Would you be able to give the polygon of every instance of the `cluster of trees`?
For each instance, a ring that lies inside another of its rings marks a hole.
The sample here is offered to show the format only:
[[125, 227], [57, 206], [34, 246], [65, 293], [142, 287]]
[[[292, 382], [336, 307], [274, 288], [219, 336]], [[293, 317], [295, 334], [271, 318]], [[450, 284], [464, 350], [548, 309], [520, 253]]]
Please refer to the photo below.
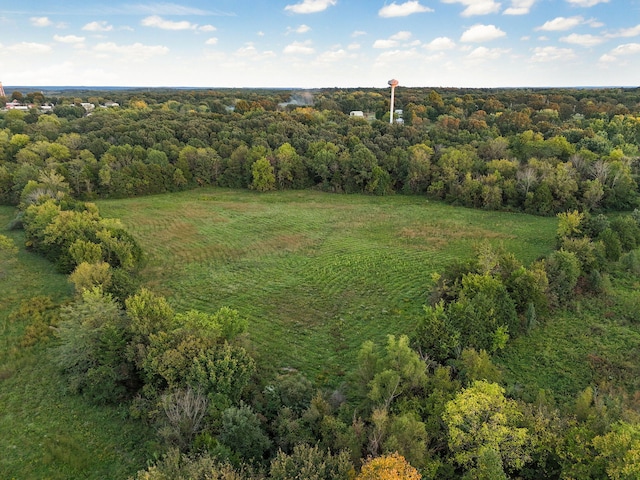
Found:
[[[62, 175], [76, 198], [118, 197], [167, 192], [200, 185], [209, 185], [260, 190], [314, 188], [337, 192], [382, 194], [399, 193], [422, 194], [467, 206], [491, 209], [511, 209], [546, 215], [577, 208], [583, 210], [631, 209], [638, 205], [637, 163], [640, 140], [639, 93], [635, 90], [518, 91], [398, 89], [398, 104], [405, 107], [405, 125], [389, 125], [384, 116], [389, 104], [383, 90], [362, 91], [328, 90], [316, 91], [313, 106], [278, 106], [286, 98], [282, 91], [221, 91], [120, 93], [122, 108], [97, 109], [90, 115], [78, 115], [80, 97], [56, 98], [59, 103], [53, 113], [11, 111], [0, 113], [0, 202], [17, 204], [24, 187], [42, 174]], [[376, 112], [378, 119], [372, 122], [347, 115], [350, 109]], [[102, 99], [94, 92], [88, 100], [98, 104]]]
[[253, 479], [318, 479], [451, 478], [638, 478], [640, 430], [633, 410], [620, 406], [611, 409], [607, 396], [588, 387], [576, 399], [572, 407], [560, 409], [542, 395], [534, 404], [508, 396], [491, 355], [503, 348], [510, 337], [526, 333], [574, 295], [605, 292], [608, 272], [615, 264], [640, 271], [640, 212], [612, 218], [573, 211], [558, 215], [558, 250], [526, 268], [509, 253], [481, 246], [472, 262], [453, 265], [436, 278], [424, 316], [411, 336], [389, 336], [384, 346], [365, 341], [358, 354], [357, 366], [344, 385], [333, 391], [320, 390], [298, 372], [271, 372], [258, 368], [246, 331], [246, 321], [228, 307], [211, 314], [195, 311], [176, 313], [164, 298], [144, 288], [115, 289], [120, 295], [111, 294], [107, 272], [114, 267], [131, 277], [140, 257], [134, 242], [116, 228], [118, 221], [102, 219], [94, 206], [68, 198], [63, 181], [55, 187], [42, 181], [24, 188], [21, 219], [29, 246], [40, 253], [57, 252], [51, 258], [69, 273], [76, 288], [76, 298], [60, 310], [55, 356], [71, 391], [97, 403], [127, 403], [132, 415], [154, 426], [166, 456], [136, 476], [140, 479], [190, 478]]

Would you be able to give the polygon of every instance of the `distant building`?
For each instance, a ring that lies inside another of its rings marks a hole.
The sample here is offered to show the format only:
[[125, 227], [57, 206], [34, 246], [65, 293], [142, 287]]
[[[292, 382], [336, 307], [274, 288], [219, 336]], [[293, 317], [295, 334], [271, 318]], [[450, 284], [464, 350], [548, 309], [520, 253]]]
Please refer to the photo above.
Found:
[[351, 111], [350, 114], [350, 116], [355, 117], [364, 117], [364, 112], [362, 111]]
[[5, 91], [3, 87], [2, 82], [0, 82], [0, 97], [6, 97]]
[[15, 99], [11, 102], [7, 102], [5, 106], [6, 110], [13, 110], [28, 111], [30, 107], [19, 102], [19, 101]]
[[91, 103], [82, 102], [81, 105], [85, 110], [87, 112], [91, 112], [95, 109], [95, 105]]

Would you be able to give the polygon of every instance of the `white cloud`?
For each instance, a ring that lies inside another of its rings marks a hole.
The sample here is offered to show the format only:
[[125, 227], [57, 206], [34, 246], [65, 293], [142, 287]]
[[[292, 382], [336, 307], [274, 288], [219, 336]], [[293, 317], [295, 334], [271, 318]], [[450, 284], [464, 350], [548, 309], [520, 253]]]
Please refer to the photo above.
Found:
[[536, 0], [512, 0], [512, 5], [503, 12], [504, 15], [524, 15], [529, 13], [534, 4], [535, 4]]
[[501, 58], [504, 55], [509, 53], [511, 51], [508, 49], [504, 49], [498, 48], [490, 49], [484, 46], [480, 46], [470, 52], [467, 56], [468, 59], [476, 61], [493, 60]]
[[256, 62], [258, 61], [272, 58], [276, 56], [274, 52], [270, 51], [266, 51], [260, 52], [255, 46], [254, 42], [247, 42], [244, 46], [238, 49], [234, 52], [234, 56], [240, 58], [243, 62], [245, 59], [251, 62]]
[[108, 24], [108, 22], [104, 21], [94, 21], [89, 23], [88, 23], [82, 27], [82, 30], [96, 32], [107, 32], [112, 30], [113, 26]]
[[216, 45], [218, 42], [218, 38], [214, 37], [208, 38], [205, 42], [206, 45]]
[[400, 31], [395, 34], [393, 34], [390, 38], [391, 40], [404, 41], [409, 40], [412, 36], [411, 32], [407, 31]]
[[412, 36], [411, 32], [407, 31], [400, 31], [395, 34], [391, 35], [388, 39], [379, 39], [374, 42], [373, 48], [381, 49], [385, 49], [397, 47], [401, 42], [405, 42], [409, 40]]
[[597, 5], [601, 3], [607, 3], [610, 1], [608, 0], [566, 0], [571, 4], [576, 6], [585, 7], [591, 7]]
[[367, 33], [364, 31], [356, 30], [358, 31], [354, 31], [351, 35], [352, 38], [354, 38], [366, 35]]
[[219, 12], [213, 12], [168, 2], [151, 2], [149, 3], [142, 3], [127, 5], [122, 9], [123, 13], [142, 15], [152, 14], [159, 15], [211, 15], [222, 14]]
[[290, 12], [298, 14], [306, 14], [322, 12], [328, 8], [337, 4], [337, 0], [304, 0], [300, 3], [285, 6], [284, 10]]
[[324, 52], [318, 56], [317, 61], [324, 63], [332, 63], [344, 60], [353, 56], [353, 54], [349, 54], [346, 50], [342, 49], [335, 49]]
[[293, 28], [289, 27], [287, 30], [287, 34], [292, 33], [303, 34], [308, 32], [312, 29], [308, 25], [302, 24], [295, 28]]
[[599, 62], [606, 63], [610, 63], [614, 62], [618, 60], [617, 57], [608, 54], [604, 54], [599, 58]]
[[506, 33], [493, 25], [486, 25], [478, 24], [471, 27], [461, 35], [460, 41], [468, 43], [472, 42], [475, 43], [489, 41], [504, 37], [506, 36]]
[[347, 49], [352, 51], [357, 50], [359, 50], [361, 47], [362, 46], [358, 43], [352, 43], [347, 46]]
[[85, 37], [81, 37], [73, 35], [69, 35], [65, 36], [54, 35], [54, 40], [61, 43], [70, 44], [79, 44], [84, 42], [85, 41]]
[[537, 47], [533, 49], [533, 53], [532, 60], [536, 62], [547, 62], [556, 61], [567, 60], [575, 58], [575, 54], [573, 50], [568, 48], [561, 48], [553, 46], [548, 46], [546, 47]]
[[433, 40], [429, 43], [425, 45], [425, 48], [431, 51], [436, 51], [449, 50], [455, 48], [456, 45], [454, 41], [447, 37], [438, 37]]
[[157, 15], [153, 15], [145, 18], [141, 21], [141, 25], [149, 27], [159, 28], [165, 30], [171, 30], [175, 31], [180, 30], [188, 30], [197, 28], [197, 26], [188, 21], [179, 21], [177, 22], [163, 19], [163, 18]]
[[30, 42], [22, 42], [16, 44], [10, 45], [6, 47], [6, 50], [15, 53], [27, 55], [32, 54], [42, 54], [51, 52], [52, 49], [51, 46], [45, 44]]
[[493, 0], [441, 0], [445, 3], [460, 3], [467, 8], [460, 14], [464, 17], [467, 17], [477, 15], [485, 15], [499, 12], [501, 5]]
[[557, 17], [554, 19], [546, 22], [541, 26], [536, 28], [536, 30], [551, 31], [561, 31], [568, 30], [577, 26], [583, 23], [584, 21], [583, 17], [579, 16], [575, 16], [573, 17]]
[[30, 20], [32, 25], [38, 27], [44, 27], [51, 26], [52, 24], [51, 20], [47, 17], [31, 17]]
[[309, 55], [314, 53], [315, 51], [311, 45], [311, 41], [307, 41], [303, 42], [294, 42], [288, 45], [284, 48], [283, 53], [288, 54], [296, 54]]
[[388, 39], [379, 39], [374, 42], [373, 47], [373, 48], [380, 49], [384, 49], [393, 48], [397, 46], [398, 42], [394, 40]]
[[619, 56], [620, 55], [631, 55], [640, 54], [640, 43], [629, 43], [627, 44], [619, 45], [610, 52], [611, 55]]
[[384, 18], [403, 17], [418, 13], [431, 12], [434, 10], [430, 8], [422, 5], [418, 1], [414, 0], [399, 4], [393, 2], [389, 5], [386, 5], [379, 10], [378, 15]]
[[402, 64], [408, 62], [414, 62], [421, 58], [417, 51], [414, 49], [404, 49], [402, 50], [391, 50], [383, 52], [377, 57], [375, 62], [377, 66], [392, 64]]
[[632, 37], [640, 35], [640, 24], [633, 27], [622, 29], [608, 34], [605, 36], [609, 38], [626, 37]]
[[217, 28], [215, 26], [211, 25], [204, 25], [199, 27], [198, 26], [198, 30], [204, 32], [212, 32], [217, 30]]
[[169, 48], [161, 45], [145, 45], [138, 42], [130, 45], [119, 45], [113, 42], [98, 43], [93, 50], [100, 54], [113, 54], [117, 55], [121, 58], [128, 59], [132, 58], [139, 59], [149, 58], [155, 56], [165, 55], [169, 52]]
[[604, 42], [604, 39], [600, 37], [588, 34], [576, 34], [574, 33], [567, 36], [560, 38], [560, 41], [567, 43], [588, 47], [595, 46], [600, 44]]

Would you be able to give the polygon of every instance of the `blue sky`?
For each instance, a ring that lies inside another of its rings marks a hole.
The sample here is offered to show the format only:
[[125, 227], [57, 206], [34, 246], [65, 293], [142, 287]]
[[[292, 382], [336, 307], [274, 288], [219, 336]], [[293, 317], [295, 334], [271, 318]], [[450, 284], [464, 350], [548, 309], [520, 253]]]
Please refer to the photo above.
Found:
[[385, 87], [389, 78], [398, 78], [400, 86], [463, 87], [580, 86], [640, 86], [640, 0], [248, 0], [197, 0], [169, 2], [99, 2], [90, 0], [3, 2], [0, 6], [0, 81], [7, 85], [168, 86], [217, 87]]

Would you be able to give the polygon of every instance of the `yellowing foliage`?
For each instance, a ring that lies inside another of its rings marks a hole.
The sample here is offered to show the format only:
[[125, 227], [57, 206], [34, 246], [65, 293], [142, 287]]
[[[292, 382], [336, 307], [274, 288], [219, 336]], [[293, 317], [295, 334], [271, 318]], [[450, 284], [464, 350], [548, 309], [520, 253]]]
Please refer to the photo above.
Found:
[[393, 453], [379, 457], [370, 459], [364, 464], [359, 475], [356, 478], [356, 480], [419, 480], [422, 478], [419, 472], [405, 460], [405, 458], [397, 453]]

